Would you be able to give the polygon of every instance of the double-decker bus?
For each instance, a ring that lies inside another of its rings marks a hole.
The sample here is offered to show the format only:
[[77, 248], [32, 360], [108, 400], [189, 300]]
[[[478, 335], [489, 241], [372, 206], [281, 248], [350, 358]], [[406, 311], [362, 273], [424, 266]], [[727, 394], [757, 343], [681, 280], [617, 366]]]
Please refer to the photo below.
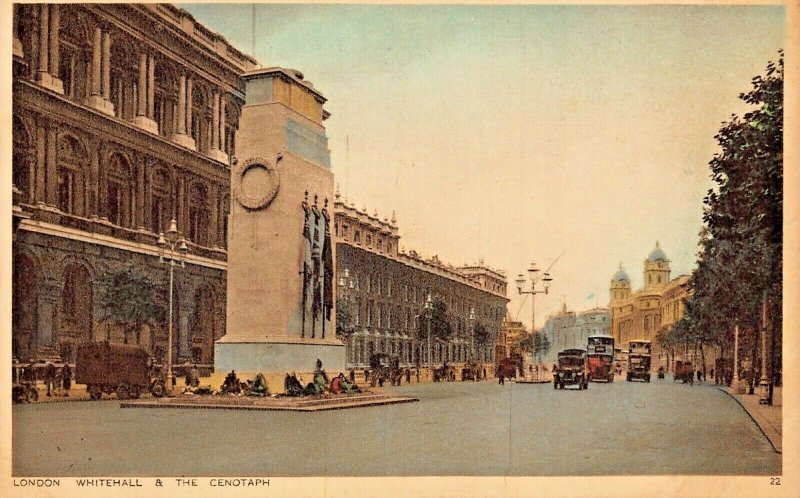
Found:
[[651, 364], [652, 346], [650, 341], [644, 340], [629, 341], [627, 381], [631, 381], [637, 379], [647, 382], [651, 382]]
[[600, 381], [613, 382], [614, 378], [614, 361], [615, 357], [614, 338], [608, 335], [590, 335], [587, 340], [588, 370], [588, 380], [593, 381]]

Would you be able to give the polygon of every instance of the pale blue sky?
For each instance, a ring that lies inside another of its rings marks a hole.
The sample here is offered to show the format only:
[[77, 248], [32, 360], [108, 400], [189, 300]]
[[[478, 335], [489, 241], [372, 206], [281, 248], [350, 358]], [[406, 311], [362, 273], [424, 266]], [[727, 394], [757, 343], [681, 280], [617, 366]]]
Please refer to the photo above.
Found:
[[[264, 65], [298, 68], [329, 100], [325, 107], [334, 115], [326, 122], [336, 178], [349, 199], [387, 216], [396, 210], [404, 247], [457, 264], [483, 259], [513, 279], [534, 260], [543, 267], [564, 251], [552, 272], [555, 279], [549, 296], [537, 296], [537, 327], [566, 300], [571, 310], [608, 304], [608, 282], [621, 261], [632, 278], [634, 287], [641, 285], [642, 262], [658, 240], [672, 262], [673, 275], [692, 271], [704, 195], [709, 186], [707, 163], [716, 150], [713, 136], [730, 113], [746, 110], [736, 98], [785, 44], [785, 14], [782, 6], [455, 6], [279, 5], [261, 4], [256, 7], [255, 57]], [[247, 53], [253, 53], [250, 5], [183, 4], [197, 19]], [[512, 284], [510, 315], [517, 316], [521, 303]], [[518, 316], [530, 323], [528, 302]]]

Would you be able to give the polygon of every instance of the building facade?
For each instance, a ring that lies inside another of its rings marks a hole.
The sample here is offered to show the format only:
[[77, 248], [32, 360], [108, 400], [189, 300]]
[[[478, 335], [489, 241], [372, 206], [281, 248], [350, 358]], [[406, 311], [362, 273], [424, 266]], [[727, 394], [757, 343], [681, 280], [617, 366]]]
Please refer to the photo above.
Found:
[[611, 318], [608, 309], [600, 307], [580, 312], [569, 311], [564, 303], [560, 312], [548, 317], [543, 329], [544, 333], [550, 344], [550, 349], [546, 357], [548, 362], [554, 362], [557, 358], [557, 353], [566, 349], [575, 348], [587, 349], [588, 337], [592, 335], [610, 335]]
[[[348, 327], [353, 331], [346, 339], [348, 368], [366, 369], [373, 354], [381, 353], [398, 357], [402, 367], [434, 365], [465, 363], [473, 352], [477, 361], [493, 366], [495, 345], [506, 311], [506, 278], [501, 272], [479, 265], [458, 268], [444, 264], [436, 257], [425, 259], [413, 251], [403, 252], [399, 247], [400, 238], [394, 215], [389, 219], [371, 215], [340, 198], [337, 192], [334, 208], [336, 243], [336, 266], [340, 289], [337, 304], [350, 310]], [[427, 341], [417, 337], [418, 323], [425, 312], [424, 306], [428, 295], [445, 303], [452, 333], [448, 341], [432, 341], [430, 361], [427, 355]], [[488, 330], [488, 338], [481, 344], [475, 343], [472, 333], [477, 322]]]
[[[257, 63], [194, 20], [188, 13], [170, 5], [144, 4], [14, 4], [13, 9], [13, 183], [14, 187], [13, 300], [13, 352], [20, 360], [57, 354], [74, 361], [76, 343], [92, 340], [126, 341], [121, 332], [102, 319], [99, 282], [104, 273], [131, 264], [158, 283], [167, 281], [167, 266], [159, 263], [157, 240], [173, 218], [189, 249], [186, 268], [176, 272], [174, 318], [174, 360], [185, 359], [205, 364], [212, 363], [213, 343], [224, 331], [226, 241], [229, 200], [229, 159], [235, 152], [235, 135], [244, 94], [240, 75]], [[167, 345], [167, 318], [133, 338], [161, 360]]]
[[611, 330], [618, 346], [626, 351], [629, 340], [648, 340], [654, 342], [654, 357], [661, 355], [655, 340], [658, 333], [670, 327], [685, 314], [685, 302], [689, 295], [689, 275], [680, 275], [674, 279], [670, 278], [670, 262], [657, 242], [655, 247], [644, 261], [643, 270], [644, 288], [636, 292], [631, 291], [630, 278], [621, 266], [612, 278], [610, 285]]
[[[163, 362], [168, 342], [168, 314], [130, 337], [103, 317], [102, 276], [130, 265], [163, 287], [161, 301], [166, 307], [169, 266], [160, 262], [158, 240], [173, 218], [189, 249], [185, 267], [175, 270], [172, 359], [213, 367], [214, 342], [225, 333], [227, 251], [231, 164], [236, 152], [236, 135], [245, 95], [243, 73], [259, 67], [257, 61], [239, 51], [175, 6], [158, 4], [14, 4], [13, 9], [13, 355], [21, 361], [59, 356], [74, 362], [77, 344], [95, 340], [138, 343]], [[356, 331], [348, 345], [348, 364], [365, 367], [372, 351], [400, 355], [407, 366], [416, 363], [419, 352], [413, 325], [429, 293], [446, 301], [454, 332], [452, 341], [433, 344], [434, 361], [465, 359], [472, 348], [468, 332], [476, 320], [490, 331], [490, 340], [475, 347], [478, 357], [490, 362], [507, 301], [505, 275], [480, 265], [458, 269], [399, 250], [396, 222], [367, 215], [337, 200], [335, 210], [337, 269], [350, 268], [357, 284], [351, 298], [358, 304]], [[320, 122], [330, 115], [314, 102], [314, 90], [299, 72], [276, 68], [276, 78], [286, 80], [274, 93], [275, 102]], [[324, 137], [311, 137], [295, 128], [285, 130], [290, 139], [285, 153], [319, 161], [327, 147]]]

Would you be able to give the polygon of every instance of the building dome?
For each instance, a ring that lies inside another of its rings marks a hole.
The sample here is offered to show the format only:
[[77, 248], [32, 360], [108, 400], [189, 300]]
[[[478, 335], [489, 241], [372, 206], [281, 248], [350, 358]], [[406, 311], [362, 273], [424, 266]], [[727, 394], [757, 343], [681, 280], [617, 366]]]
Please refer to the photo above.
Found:
[[618, 270], [611, 279], [615, 282], [620, 282], [624, 281], [626, 282], [630, 282], [630, 279], [628, 275], [623, 269], [621, 265], [620, 266], [619, 270]]
[[662, 261], [666, 262], [667, 258], [665, 254], [661, 249], [658, 242], [656, 242], [656, 246], [653, 250], [648, 256], [647, 261], [651, 262]]

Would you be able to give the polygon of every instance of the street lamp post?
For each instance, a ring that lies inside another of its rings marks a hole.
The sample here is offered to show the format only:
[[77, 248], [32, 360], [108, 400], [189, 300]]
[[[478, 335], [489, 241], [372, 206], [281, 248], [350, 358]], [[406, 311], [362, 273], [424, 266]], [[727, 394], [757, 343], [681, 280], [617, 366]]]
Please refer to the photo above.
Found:
[[759, 383], [759, 404], [769, 404], [769, 389], [770, 379], [768, 378], [767, 365], [766, 337], [767, 331], [767, 312], [766, 291], [762, 300], [761, 327], [761, 348], [762, 352], [761, 359], [761, 375]]
[[476, 317], [474, 307], [470, 306], [468, 321], [470, 325], [470, 329], [471, 333], [470, 337], [471, 341], [470, 360], [474, 361], [475, 357], [475, 347], [474, 343], [475, 333], [475, 323]]
[[431, 324], [433, 312], [433, 303], [432, 298], [430, 294], [428, 294], [424, 307], [428, 323], [427, 328], [427, 355], [428, 365], [429, 369], [432, 365], [431, 348]]
[[[351, 321], [351, 315], [352, 311], [351, 307], [351, 294], [355, 287], [354, 281], [350, 276], [349, 268], [344, 268], [338, 282], [338, 286], [340, 290], [342, 302], [347, 308], [347, 323], [344, 325], [346, 329], [349, 329]], [[350, 335], [349, 331], [336, 331], [348, 339], [349, 344], [348, 346], [351, 351], [351, 361], [355, 361], [355, 351], [354, 344], [349, 339]]]
[[733, 371], [733, 375], [731, 384], [730, 389], [735, 393], [739, 393], [740, 385], [738, 361], [739, 347], [739, 328], [737, 323], [734, 330], [734, 352]]
[[185, 259], [188, 252], [188, 248], [185, 238], [179, 236], [177, 228], [176, 220], [172, 219], [166, 235], [162, 231], [159, 236], [157, 243], [159, 247], [159, 263], [169, 263], [169, 294], [168, 341], [166, 371], [167, 376], [165, 390], [169, 395], [172, 391], [173, 374], [172, 370], [173, 342], [173, 292], [174, 270], [177, 263], [181, 268], [185, 268]]
[[[531, 340], [531, 361], [534, 362], [535, 347], [533, 342], [535, 331], [535, 294], [548, 294], [549, 287], [552, 280], [548, 272], [544, 272], [540, 277], [538, 274], [539, 270], [533, 262], [528, 270], [530, 281], [530, 290], [523, 290], [525, 284], [525, 280], [523, 274], [519, 274], [516, 280], [518, 291], [520, 295], [527, 294], [531, 294], [532, 306], [532, 317]], [[535, 288], [540, 281], [544, 284], [540, 291]]]

